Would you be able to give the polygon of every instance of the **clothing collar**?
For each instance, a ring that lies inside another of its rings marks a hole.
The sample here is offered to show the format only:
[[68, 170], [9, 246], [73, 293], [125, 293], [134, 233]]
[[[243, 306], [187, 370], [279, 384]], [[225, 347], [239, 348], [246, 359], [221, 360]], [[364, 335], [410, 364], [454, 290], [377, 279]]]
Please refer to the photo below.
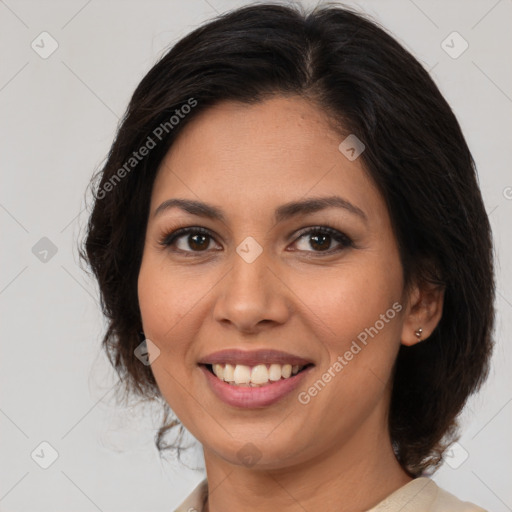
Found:
[[[483, 512], [487, 512], [478, 506], [460, 500], [451, 494], [438, 487], [434, 481], [426, 477], [419, 477], [409, 482], [389, 495], [383, 500], [365, 512]], [[196, 486], [192, 492], [173, 512], [203, 512], [208, 495], [208, 486], [206, 477]]]

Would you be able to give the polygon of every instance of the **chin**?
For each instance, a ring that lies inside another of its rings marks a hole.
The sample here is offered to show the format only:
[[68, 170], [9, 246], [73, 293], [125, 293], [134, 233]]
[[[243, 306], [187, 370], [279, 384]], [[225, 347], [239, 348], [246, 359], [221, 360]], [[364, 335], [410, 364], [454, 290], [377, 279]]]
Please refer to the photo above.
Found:
[[266, 434], [262, 436], [256, 436], [246, 435], [243, 440], [236, 440], [229, 438], [225, 444], [219, 444], [219, 440], [211, 444], [203, 444], [206, 460], [209, 456], [218, 457], [235, 466], [244, 467], [248, 469], [275, 470], [283, 469], [304, 462], [307, 458], [304, 452], [309, 443], [305, 442], [305, 447], [301, 448], [297, 440], [296, 436], [288, 431], [287, 435], [281, 437], [275, 436], [271, 441]]

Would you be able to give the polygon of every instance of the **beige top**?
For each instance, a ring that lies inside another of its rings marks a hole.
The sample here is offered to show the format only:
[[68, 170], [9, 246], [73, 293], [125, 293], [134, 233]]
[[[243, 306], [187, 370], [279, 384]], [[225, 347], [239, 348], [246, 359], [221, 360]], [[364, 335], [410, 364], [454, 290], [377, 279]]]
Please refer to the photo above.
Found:
[[[424, 477], [420, 477], [411, 481], [394, 492], [367, 512], [486, 512], [485, 510], [471, 503], [462, 501], [441, 488], [431, 479]], [[207, 480], [203, 479], [181, 505], [173, 512], [204, 512], [203, 508], [207, 498]]]

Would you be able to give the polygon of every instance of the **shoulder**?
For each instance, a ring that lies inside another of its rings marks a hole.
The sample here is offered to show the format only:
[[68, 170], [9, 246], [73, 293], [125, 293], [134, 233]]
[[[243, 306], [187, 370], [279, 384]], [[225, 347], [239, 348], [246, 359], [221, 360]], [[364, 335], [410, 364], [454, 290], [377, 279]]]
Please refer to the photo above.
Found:
[[[420, 511], [425, 512], [487, 512], [486, 510], [472, 503], [460, 500], [452, 494], [439, 487], [432, 479], [421, 477], [410, 482], [397, 490], [367, 512], [416, 512]], [[203, 512], [204, 506], [208, 491], [207, 481], [205, 477], [193, 490], [189, 495], [173, 512]]]
[[417, 512], [420, 510], [423, 512], [486, 512], [484, 509], [474, 504], [460, 500], [452, 494], [439, 487], [433, 480], [425, 477], [421, 477], [413, 480], [391, 494], [377, 505], [367, 512]]
[[486, 512], [484, 509], [470, 502], [462, 501], [450, 493], [437, 486], [437, 496], [433, 504], [432, 512], [443, 512], [447, 511], [454, 512]]
[[207, 497], [208, 489], [207, 482], [206, 478], [200, 482], [187, 497], [173, 512], [203, 512], [205, 502]]

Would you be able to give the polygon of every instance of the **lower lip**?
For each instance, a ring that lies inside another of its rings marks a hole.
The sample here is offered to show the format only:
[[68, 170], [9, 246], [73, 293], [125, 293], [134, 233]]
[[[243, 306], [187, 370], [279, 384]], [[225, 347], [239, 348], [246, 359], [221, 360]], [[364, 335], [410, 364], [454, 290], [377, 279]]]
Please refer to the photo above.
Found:
[[203, 372], [211, 389], [218, 398], [229, 405], [241, 408], [262, 408], [273, 404], [277, 402], [297, 388], [306, 375], [314, 366], [310, 366], [294, 376], [259, 387], [248, 387], [231, 385], [221, 380], [211, 373], [204, 365], [200, 365], [200, 368]]

